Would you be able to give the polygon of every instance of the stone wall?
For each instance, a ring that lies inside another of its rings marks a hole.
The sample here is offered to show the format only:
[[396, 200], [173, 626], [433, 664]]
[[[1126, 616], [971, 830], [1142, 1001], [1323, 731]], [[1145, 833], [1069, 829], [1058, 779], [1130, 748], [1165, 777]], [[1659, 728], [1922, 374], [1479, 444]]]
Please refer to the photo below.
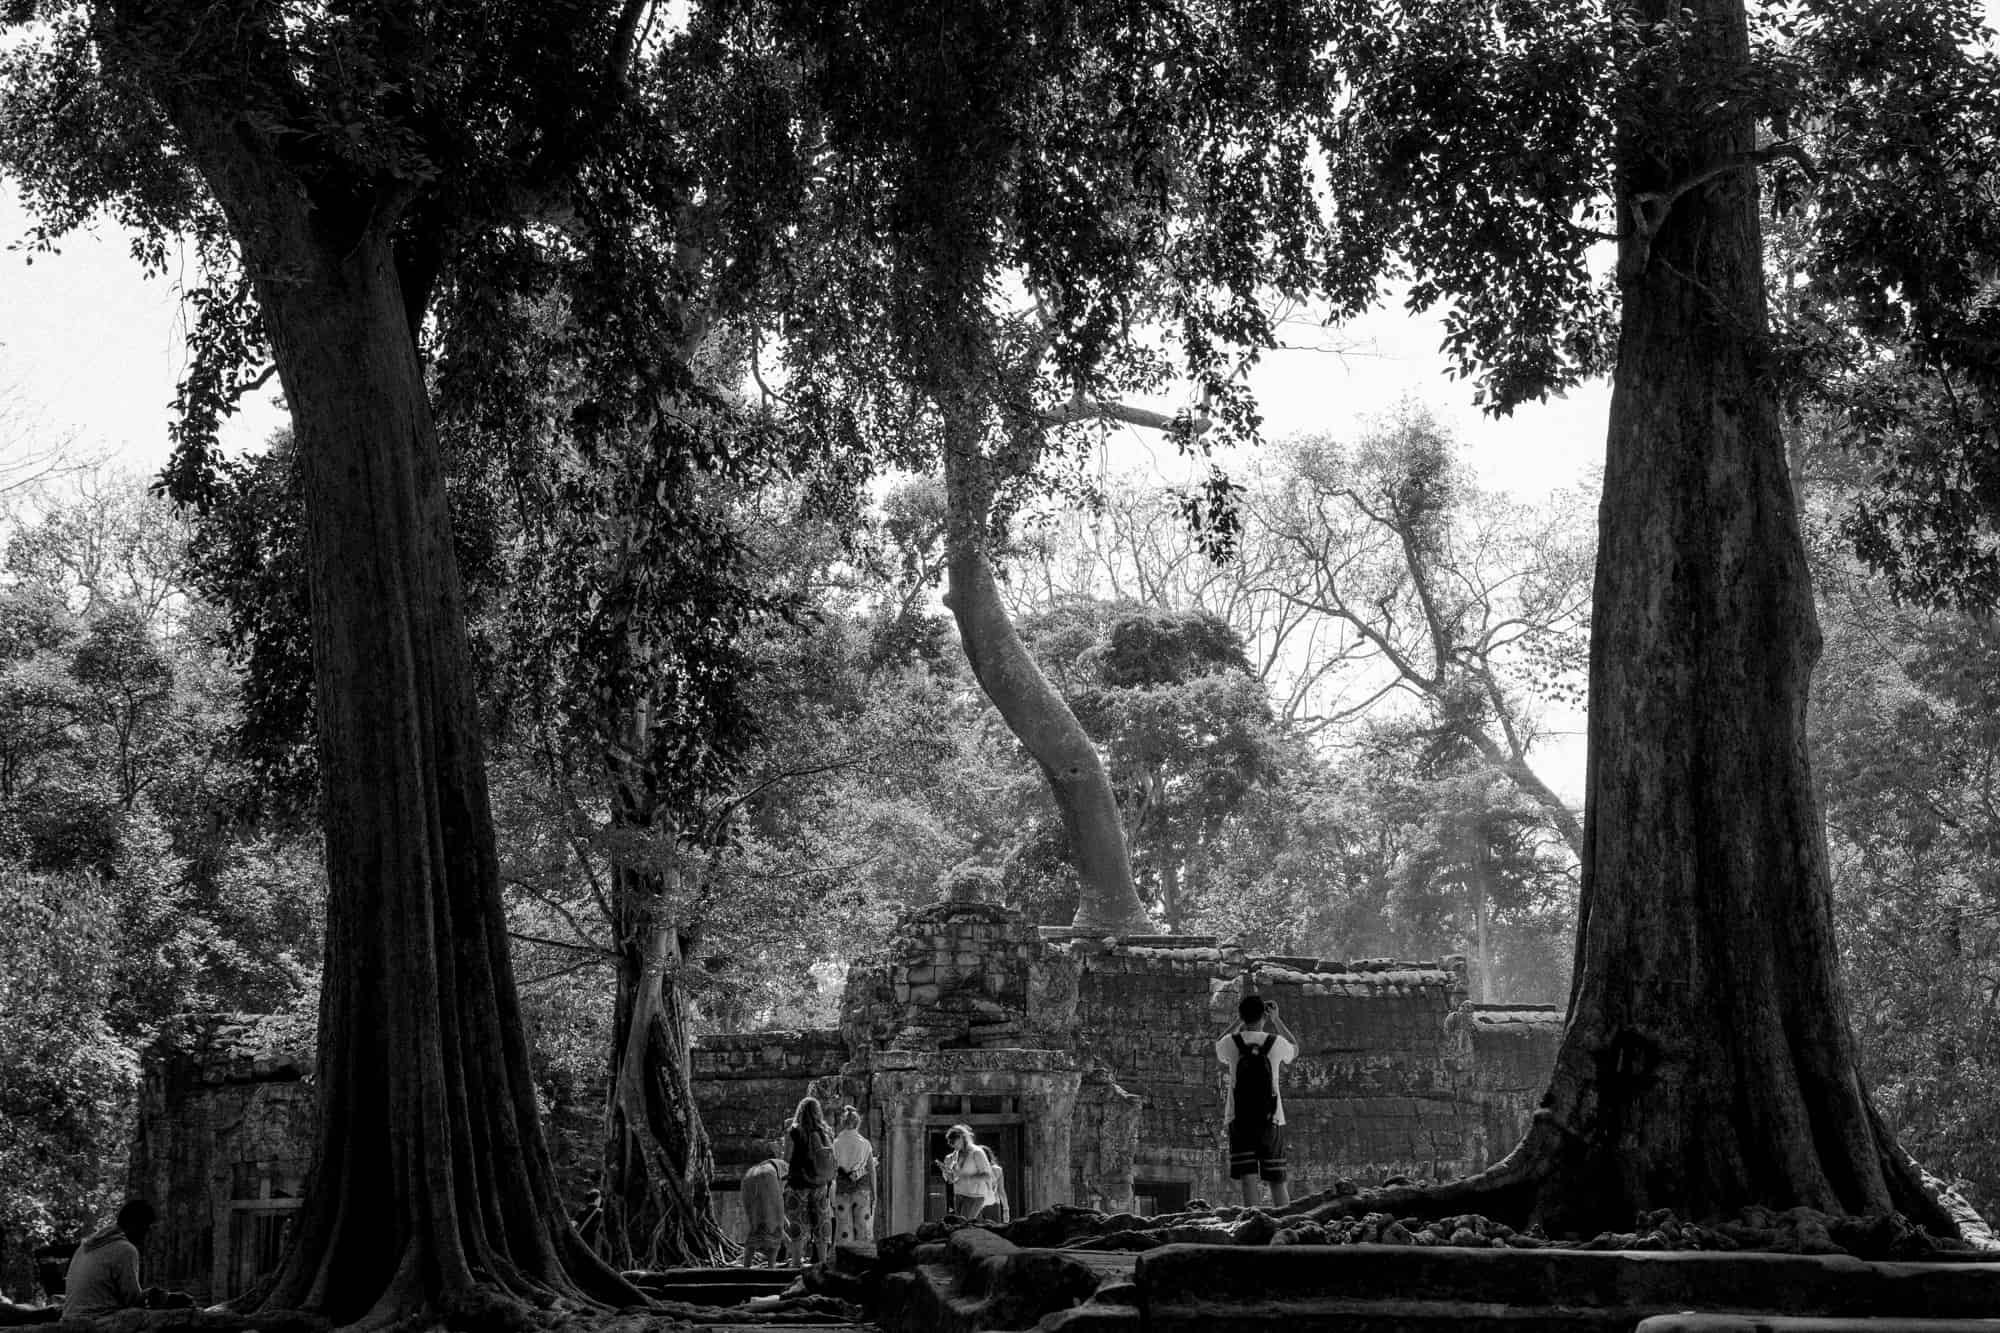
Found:
[[[1212, 1045], [1235, 1018], [1238, 998], [1252, 990], [1275, 1002], [1302, 1049], [1284, 1078], [1288, 1149], [1295, 1194], [1321, 1188], [1342, 1177], [1372, 1181], [1399, 1174], [1428, 1178], [1477, 1170], [1498, 1154], [1489, 1146], [1503, 1136], [1510, 1147], [1547, 1075], [1555, 1028], [1548, 1013], [1531, 1022], [1525, 1009], [1511, 1044], [1483, 1038], [1478, 1049], [1449, 1022], [1466, 1000], [1465, 962], [1455, 956], [1440, 963], [1349, 962], [1251, 957], [1208, 938], [1125, 943], [1071, 940], [1059, 945], [1078, 961], [1080, 1052], [1112, 1070], [1119, 1086], [1143, 1099], [1133, 1157], [1138, 1182], [1174, 1185], [1212, 1201], [1229, 1197], [1222, 1132], [1226, 1078]], [[1504, 1045], [1511, 1061], [1504, 1072], [1477, 1077], [1478, 1057]]]
[[[884, 1232], [910, 1228], [943, 1208], [943, 1185], [934, 1168], [946, 1126], [964, 1120], [997, 1149], [1016, 1209], [1074, 1202], [1118, 1212], [1232, 1198], [1221, 1134], [1226, 1076], [1212, 1049], [1248, 990], [1275, 1000], [1302, 1049], [1284, 1084], [1295, 1195], [1347, 1179], [1466, 1174], [1496, 1159], [1515, 1143], [1545, 1085], [1562, 1019], [1554, 1008], [1467, 1004], [1465, 964], [1258, 958], [1208, 937], [1136, 937], [1114, 942], [1035, 928], [1004, 907], [954, 901], [905, 917], [884, 953], [851, 969], [840, 1028], [702, 1037], [693, 1054], [694, 1093], [713, 1147], [717, 1211], [728, 1234], [741, 1234], [736, 1186], [746, 1168], [781, 1150], [784, 1128], [802, 1096], [857, 1106], [882, 1166], [877, 1222]], [[315, 1107], [304, 1059], [275, 1049], [257, 1021], [226, 1015], [186, 1019], [147, 1054], [131, 1185], [163, 1211], [145, 1263], [158, 1280], [215, 1300], [239, 1293], [274, 1262], [284, 1223], [303, 1189]], [[594, 1171], [596, 1109], [578, 1101], [550, 1128], [565, 1186], [582, 1188]]]
[[[1213, 938], [1113, 947], [1096, 940], [1070, 940], [1055, 945], [1072, 959], [1079, 973], [1076, 1041], [1086, 1058], [1106, 1066], [1120, 1091], [1139, 1098], [1132, 1143], [1126, 1152], [1137, 1180], [1186, 1184], [1197, 1197], [1216, 1170], [1219, 1069], [1211, 1045], [1223, 1025], [1213, 1021], [1225, 989], [1232, 1016], [1236, 995], [1228, 979], [1241, 954], [1218, 948]], [[1101, 1151], [1115, 1155], [1119, 1146], [1107, 1144]]]
[[839, 1029], [805, 1029], [707, 1037], [700, 1040], [693, 1052], [691, 1066], [694, 1093], [715, 1161], [714, 1196], [718, 1223], [728, 1235], [740, 1240], [746, 1225], [737, 1186], [747, 1168], [785, 1150], [785, 1129], [802, 1097], [820, 1092], [819, 1082], [838, 1073], [849, 1057]]
[[1564, 1015], [1560, 1007], [1545, 1005], [1464, 1004], [1453, 1016], [1451, 1030], [1463, 1066], [1471, 1072], [1471, 1095], [1482, 1109], [1478, 1158], [1485, 1164], [1500, 1159], [1518, 1140], [1547, 1086]]
[[729, 1168], [746, 1168], [782, 1150], [785, 1129], [799, 1101], [813, 1091], [814, 1081], [838, 1074], [850, 1055], [838, 1029], [807, 1029], [704, 1037], [694, 1047], [691, 1070], [696, 1101], [717, 1162]]
[[[938, 1202], [923, 1144], [960, 1109], [984, 1106], [979, 1133], [1026, 1135], [1010, 1168], [1035, 1181], [1028, 1203], [1074, 1201], [1114, 1210], [1233, 1195], [1221, 1136], [1226, 1074], [1212, 1050], [1245, 992], [1276, 1001], [1302, 1048], [1284, 1083], [1295, 1194], [1349, 1179], [1456, 1176], [1481, 1168], [1513, 1146], [1545, 1084], [1561, 1019], [1554, 1009], [1469, 1005], [1464, 959], [1412, 963], [1257, 957], [1210, 937], [1130, 937], [1119, 942], [1030, 927], [1016, 912], [989, 904], [956, 900], [905, 917], [882, 955], [853, 967], [844, 1000], [839, 1050], [822, 1034], [705, 1038], [696, 1073], [731, 1085], [699, 1094], [729, 1108], [712, 1126], [720, 1176], [729, 1179], [763, 1155], [762, 1143], [732, 1134], [737, 1124], [781, 1125], [805, 1090], [858, 1105], [886, 1168], [884, 1223], [910, 1226]], [[790, 1057], [769, 1042], [801, 1043]]]
[[950, 902], [907, 914], [900, 920], [883, 954], [852, 967], [843, 998], [842, 1031], [851, 1049], [1062, 1048], [1068, 1045], [1077, 1004], [1076, 971], [1065, 958], [1046, 949], [1036, 928], [1011, 909], [977, 902]]
[[203, 1302], [233, 1298], [275, 1266], [289, 1220], [302, 1198], [317, 1108], [306, 1058], [276, 1044], [256, 1017], [225, 1014], [188, 1016], [173, 1022], [148, 1052], [142, 1066], [137, 1135], [129, 1169], [129, 1193], [152, 1200], [160, 1216], [141, 1261], [147, 1282], [184, 1290]]

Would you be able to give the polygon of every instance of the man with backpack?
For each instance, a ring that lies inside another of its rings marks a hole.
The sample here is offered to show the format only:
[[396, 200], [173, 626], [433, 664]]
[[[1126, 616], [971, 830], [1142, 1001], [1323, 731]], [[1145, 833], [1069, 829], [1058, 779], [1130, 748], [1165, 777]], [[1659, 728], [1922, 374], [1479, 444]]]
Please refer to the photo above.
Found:
[[1239, 1020], [1214, 1044], [1218, 1058], [1232, 1073], [1226, 1116], [1230, 1178], [1240, 1180], [1244, 1206], [1256, 1206], [1258, 1179], [1267, 1182], [1273, 1208], [1289, 1204], [1285, 1156], [1284, 1129], [1285, 1119], [1280, 1089], [1281, 1069], [1298, 1055], [1297, 1039], [1278, 1016], [1277, 1007], [1255, 994], [1244, 996], [1239, 1005]]

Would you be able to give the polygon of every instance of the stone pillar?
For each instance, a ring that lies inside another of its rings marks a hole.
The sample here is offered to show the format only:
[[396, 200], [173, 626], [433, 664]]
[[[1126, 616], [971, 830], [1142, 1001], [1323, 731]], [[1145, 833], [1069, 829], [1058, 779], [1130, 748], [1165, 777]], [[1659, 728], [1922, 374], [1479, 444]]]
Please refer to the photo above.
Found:
[[1076, 1204], [1109, 1213], [1134, 1210], [1134, 1154], [1137, 1144], [1143, 1098], [1118, 1086], [1107, 1066], [1096, 1065], [1081, 1078], [1074, 1119], [1072, 1197]]

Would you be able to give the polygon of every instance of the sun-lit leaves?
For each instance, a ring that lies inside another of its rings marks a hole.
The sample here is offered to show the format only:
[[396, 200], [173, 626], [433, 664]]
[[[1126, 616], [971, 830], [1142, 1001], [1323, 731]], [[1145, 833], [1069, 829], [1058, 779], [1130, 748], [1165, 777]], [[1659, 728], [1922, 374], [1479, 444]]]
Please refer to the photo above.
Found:
[[1206, 888], [1217, 843], [1253, 788], [1276, 777], [1281, 742], [1262, 683], [1252, 675], [1240, 640], [1233, 629], [1215, 615], [1077, 599], [1023, 620], [1022, 631], [1104, 756], [1142, 894], [1170, 929], [1186, 929], [1193, 916], [1190, 895]]
[[1381, 8], [1367, 4], [1338, 5], [1346, 94], [1323, 133], [1338, 221], [1332, 289], [1341, 313], [1356, 313], [1374, 303], [1383, 280], [1404, 277], [1411, 310], [1442, 309], [1446, 333], [1444, 350], [1462, 374], [1476, 379], [1476, 401], [1501, 414], [1608, 368], [1611, 295], [1593, 279], [1593, 247], [1622, 229], [1608, 206], [1615, 100], [1630, 52], [1613, 7], [1590, 0], [1555, 4], [1436, 2]]
[[106, 887], [86, 877], [35, 874], [0, 865], [0, 1009], [8, 1018], [0, 1027], [0, 1226], [38, 1242], [80, 1229], [121, 1193], [123, 1136], [137, 1082], [137, 1059], [108, 1023], [118, 987], [114, 904]]
[[1855, 567], [1852, 552], [1837, 552], [1825, 573], [1821, 616], [1827, 647], [1815, 681], [1810, 733], [1826, 823], [1842, 958], [1863, 1063], [1880, 1106], [1905, 1144], [1936, 1173], [1965, 1181], [1974, 1204], [1988, 1211], [2000, 1196], [2000, 1164], [1987, 1129], [2000, 1089], [2000, 1031], [1994, 1001], [2000, 979], [2000, 893], [1991, 869], [2000, 840], [2000, 808], [1992, 798], [2000, 761], [1995, 701], [2000, 694], [2000, 649], [1990, 625], [1964, 613], [1895, 606], [1884, 583]]
[[184, 528], [137, 478], [87, 470], [42, 494], [8, 549], [10, 586], [0, 589], [0, 1008], [8, 1017], [0, 1043], [0, 1227], [43, 1240], [73, 1234], [121, 1190], [139, 1053], [169, 1016], [196, 1009], [291, 1011], [315, 985], [323, 892], [316, 839], [255, 827], [256, 784], [233, 741], [238, 700], [234, 682], [209, 637], [213, 613], [189, 597]]

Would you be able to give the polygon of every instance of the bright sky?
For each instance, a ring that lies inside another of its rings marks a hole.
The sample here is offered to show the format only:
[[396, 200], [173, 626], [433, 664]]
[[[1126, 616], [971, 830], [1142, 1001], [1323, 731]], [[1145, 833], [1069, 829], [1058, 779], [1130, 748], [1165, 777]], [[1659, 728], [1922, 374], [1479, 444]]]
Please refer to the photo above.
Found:
[[[74, 433], [83, 451], [108, 455], [137, 470], [155, 471], [166, 461], [173, 392], [186, 364], [185, 319], [180, 304], [181, 273], [148, 280], [109, 225], [64, 239], [60, 253], [28, 257], [23, 250], [0, 251], [0, 392], [31, 412], [42, 431]], [[1271, 353], [1256, 380], [1270, 435], [1315, 430], [1346, 434], [1362, 419], [1389, 411], [1404, 397], [1422, 400], [1472, 444], [1471, 460], [1488, 482], [1530, 495], [1573, 482], [1601, 457], [1606, 391], [1595, 385], [1564, 401], [1523, 409], [1508, 421], [1489, 421], [1469, 406], [1470, 387], [1444, 379], [1437, 325], [1390, 310], [1376, 313], [1340, 331], [1347, 355], [1304, 350]], [[255, 447], [283, 422], [274, 384], [250, 399], [224, 436], [233, 448]], [[26, 232], [28, 218], [13, 192], [0, 183], [0, 244], [11, 245]]]
[[[173, 394], [186, 364], [185, 320], [180, 307], [179, 275], [148, 280], [110, 225], [64, 239], [60, 254], [28, 256], [22, 249], [0, 249], [0, 397], [30, 415], [37, 435], [46, 438], [71, 432], [81, 453], [108, 456], [136, 470], [157, 471], [167, 459]], [[226, 436], [232, 447], [259, 444], [283, 419], [270, 394], [260, 394]], [[0, 183], [0, 245], [14, 247], [27, 230], [28, 218], [13, 190]]]

